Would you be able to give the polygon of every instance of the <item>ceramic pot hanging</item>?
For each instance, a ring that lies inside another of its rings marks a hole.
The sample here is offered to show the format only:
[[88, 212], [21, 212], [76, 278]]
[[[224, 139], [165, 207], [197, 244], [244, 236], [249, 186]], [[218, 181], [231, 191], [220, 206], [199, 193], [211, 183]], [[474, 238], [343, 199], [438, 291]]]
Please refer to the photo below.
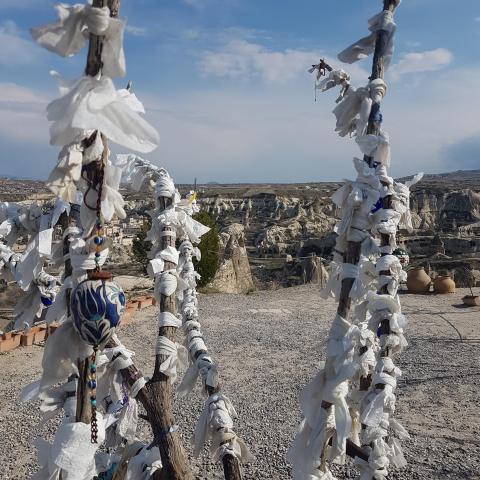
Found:
[[393, 255], [395, 255], [399, 260], [403, 268], [404, 268], [409, 265], [409, 256], [408, 252], [404, 249], [400, 248], [398, 248], [393, 251]]
[[419, 294], [426, 293], [430, 290], [431, 280], [429, 276], [425, 271], [423, 267], [416, 267], [409, 270], [407, 274], [407, 287], [409, 292]]
[[73, 318], [74, 327], [82, 339], [89, 345], [96, 346], [104, 345], [113, 334], [125, 309], [125, 297], [124, 293], [120, 287], [110, 280], [106, 279], [87, 279], [82, 282], [73, 290], [71, 298], [71, 310]]
[[455, 293], [456, 289], [456, 285], [454, 281], [451, 277], [446, 275], [444, 276], [439, 275], [435, 279], [433, 283], [434, 292], [438, 294], [442, 294]]

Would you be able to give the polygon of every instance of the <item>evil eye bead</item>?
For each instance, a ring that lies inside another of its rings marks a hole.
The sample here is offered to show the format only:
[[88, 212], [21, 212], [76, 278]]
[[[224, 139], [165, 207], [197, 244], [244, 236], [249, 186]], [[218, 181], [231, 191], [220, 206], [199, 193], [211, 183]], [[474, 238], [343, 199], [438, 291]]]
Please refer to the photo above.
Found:
[[48, 307], [52, 305], [53, 304], [53, 300], [49, 297], [42, 296], [41, 299], [42, 304], [46, 307]]
[[87, 279], [79, 284], [72, 292], [71, 301], [71, 307], [73, 322], [75, 329], [81, 338], [88, 344], [92, 346], [97, 346], [104, 345], [113, 334], [125, 309], [125, 296], [122, 290], [112, 281], [101, 279]]

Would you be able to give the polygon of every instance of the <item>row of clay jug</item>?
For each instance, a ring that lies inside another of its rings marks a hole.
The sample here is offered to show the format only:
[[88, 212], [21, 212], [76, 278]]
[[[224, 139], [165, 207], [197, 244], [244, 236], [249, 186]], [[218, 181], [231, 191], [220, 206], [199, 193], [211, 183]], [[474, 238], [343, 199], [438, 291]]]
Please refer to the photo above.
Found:
[[[431, 277], [427, 274], [423, 267], [416, 267], [410, 269], [407, 274], [407, 287], [409, 292], [418, 294], [427, 293], [429, 292], [432, 281]], [[449, 276], [438, 275], [433, 282], [433, 288], [435, 293], [440, 294], [455, 293], [456, 286], [454, 280]]]

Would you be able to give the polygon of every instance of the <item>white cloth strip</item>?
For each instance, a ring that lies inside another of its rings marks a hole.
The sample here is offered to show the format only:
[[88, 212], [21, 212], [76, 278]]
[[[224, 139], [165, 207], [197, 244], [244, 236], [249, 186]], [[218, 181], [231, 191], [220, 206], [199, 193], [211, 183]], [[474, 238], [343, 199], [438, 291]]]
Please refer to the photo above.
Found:
[[171, 313], [166, 311], [164, 312], [159, 312], [159, 327], [171, 327], [180, 328], [182, 327], [182, 323], [181, 319], [180, 319]]
[[160, 371], [171, 378], [172, 384], [177, 379], [177, 368], [186, 368], [188, 364], [188, 352], [185, 347], [177, 343], [172, 342], [171, 340], [164, 336], [160, 336], [157, 338], [156, 349], [156, 355], [163, 355], [167, 357], [160, 366]]

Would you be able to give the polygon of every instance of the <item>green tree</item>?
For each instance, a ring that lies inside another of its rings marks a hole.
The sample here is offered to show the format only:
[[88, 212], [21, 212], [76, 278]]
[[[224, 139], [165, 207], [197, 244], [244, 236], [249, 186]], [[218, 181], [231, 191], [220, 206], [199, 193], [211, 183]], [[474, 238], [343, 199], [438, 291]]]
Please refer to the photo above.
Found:
[[151, 249], [152, 245], [150, 241], [146, 240], [147, 234], [151, 227], [151, 220], [149, 219], [144, 222], [141, 230], [134, 239], [132, 245], [132, 255], [135, 261], [142, 265], [145, 270], [148, 264], [148, 253]]
[[194, 261], [195, 268], [201, 276], [201, 278], [198, 283], [198, 287], [203, 287], [209, 283], [214, 278], [219, 266], [219, 231], [215, 219], [206, 211], [203, 210], [193, 215], [193, 218], [204, 225], [210, 227], [210, 231], [203, 236], [199, 245], [199, 248], [201, 252], [201, 261]]

